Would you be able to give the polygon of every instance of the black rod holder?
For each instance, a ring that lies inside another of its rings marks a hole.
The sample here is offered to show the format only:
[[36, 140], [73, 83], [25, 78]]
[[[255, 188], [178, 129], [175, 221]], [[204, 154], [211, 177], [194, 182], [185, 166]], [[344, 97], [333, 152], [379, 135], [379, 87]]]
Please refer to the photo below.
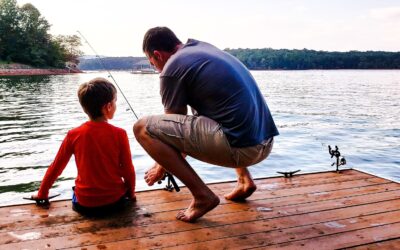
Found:
[[339, 172], [339, 166], [345, 165], [346, 164], [346, 160], [345, 159], [341, 154], [337, 146], [336, 145], [334, 151], [329, 144], [328, 146], [328, 149], [329, 153], [331, 156], [331, 158], [336, 157], [336, 162], [334, 162], [330, 165], [333, 166], [336, 164], [336, 172]]
[[167, 177], [167, 183], [164, 189], [164, 190], [172, 192], [175, 188], [176, 193], [180, 191], [180, 187], [177, 184], [173, 176], [173, 175], [168, 172], [166, 172], [161, 180], [158, 181], [158, 184], [161, 184], [163, 180], [165, 180]]

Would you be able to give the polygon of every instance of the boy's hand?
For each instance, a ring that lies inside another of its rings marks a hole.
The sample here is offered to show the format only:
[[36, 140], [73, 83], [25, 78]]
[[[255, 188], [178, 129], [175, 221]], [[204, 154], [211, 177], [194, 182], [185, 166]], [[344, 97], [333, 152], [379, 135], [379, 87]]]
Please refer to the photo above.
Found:
[[34, 200], [45, 200], [49, 198], [47, 197], [39, 197], [38, 194], [35, 194], [31, 196], [31, 199]]
[[134, 195], [130, 197], [130, 199], [132, 202], [136, 202], [137, 198], [136, 200], [136, 195]]
[[42, 198], [37, 196], [39, 195], [35, 194], [28, 198], [23, 197], [27, 200], [32, 200], [36, 202], [36, 206], [37, 205], [44, 208], [49, 208], [50, 204], [49, 199], [59, 196], [60, 194], [53, 195], [46, 198]]

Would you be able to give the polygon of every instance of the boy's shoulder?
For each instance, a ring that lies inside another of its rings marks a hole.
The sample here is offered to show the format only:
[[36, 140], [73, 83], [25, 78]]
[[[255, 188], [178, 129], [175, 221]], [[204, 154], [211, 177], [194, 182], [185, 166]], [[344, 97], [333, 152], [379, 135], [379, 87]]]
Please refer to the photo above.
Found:
[[96, 130], [110, 130], [116, 133], [122, 133], [126, 134], [126, 133], [125, 129], [115, 126], [106, 122], [97, 122], [87, 121], [79, 126], [69, 130], [68, 134], [72, 134], [81, 133], [85, 131]]
[[122, 128], [116, 126], [108, 123], [107, 122], [105, 126], [106, 126], [110, 129], [112, 129], [120, 133], [126, 133], [126, 130]]

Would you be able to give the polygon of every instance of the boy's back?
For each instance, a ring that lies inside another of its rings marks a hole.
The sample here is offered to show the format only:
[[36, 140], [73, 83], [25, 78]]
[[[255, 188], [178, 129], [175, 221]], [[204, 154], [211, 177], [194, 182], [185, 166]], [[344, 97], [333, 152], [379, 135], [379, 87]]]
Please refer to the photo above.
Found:
[[126, 198], [135, 199], [135, 173], [132, 161], [128, 138], [126, 131], [110, 124], [106, 121], [113, 118], [116, 108], [116, 88], [104, 78], [96, 78], [81, 85], [78, 90], [78, 97], [85, 113], [89, 115], [89, 120], [80, 126], [69, 131], [67, 135], [64, 139], [54, 160], [46, 172], [37, 195], [32, 197], [35, 199], [47, 199], [49, 190], [58, 177], [66, 167], [72, 155], [75, 155], [76, 165], [78, 169], [78, 175], [75, 181], [75, 186], [73, 198], [73, 207], [82, 211], [88, 208], [92, 209], [115, 205]]
[[76, 185], [75, 192], [80, 204], [86, 206], [98, 206], [110, 203], [115, 202], [115, 197], [122, 197], [126, 192], [126, 184], [122, 181], [121, 176], [128, 178], [132, 174], [128, 171], [133, 168], [130, 156], [131, 154], [127, 135], [125, 130], [114, 126], [106, 122], [97, 122], [89, 121], [72, 130], [68, 133], [67, 137], [69, 141], [67, 150], [74, 154], [77, 167], [78, 167], [78, 175], [74, 185]]

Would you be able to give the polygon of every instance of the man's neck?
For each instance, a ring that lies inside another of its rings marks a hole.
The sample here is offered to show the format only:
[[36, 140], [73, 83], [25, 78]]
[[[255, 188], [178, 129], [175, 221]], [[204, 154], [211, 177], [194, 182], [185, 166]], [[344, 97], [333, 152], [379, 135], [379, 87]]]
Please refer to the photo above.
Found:
[[185, 45], [181, 43], [177, 45], [176, 44], [173, 54], [175, 53]]

